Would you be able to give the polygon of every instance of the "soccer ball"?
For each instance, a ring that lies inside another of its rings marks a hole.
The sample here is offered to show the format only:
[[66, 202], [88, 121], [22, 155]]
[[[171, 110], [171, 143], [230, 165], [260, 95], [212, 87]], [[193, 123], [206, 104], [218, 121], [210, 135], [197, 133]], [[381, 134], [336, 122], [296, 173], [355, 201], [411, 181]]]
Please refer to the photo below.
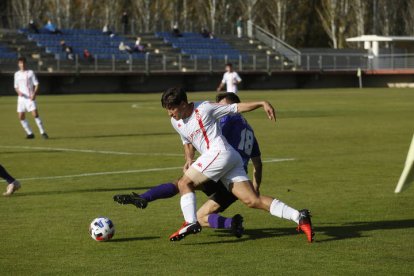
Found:
[[89, 229], [89, 233], [94, 240], [99, 241], [107, 241], [111, 239], [114, 235], [115, 233], [115, 229], [114, 225], [110, 219], [105, 217], [101, 217], [94, 219], [91, 223]]

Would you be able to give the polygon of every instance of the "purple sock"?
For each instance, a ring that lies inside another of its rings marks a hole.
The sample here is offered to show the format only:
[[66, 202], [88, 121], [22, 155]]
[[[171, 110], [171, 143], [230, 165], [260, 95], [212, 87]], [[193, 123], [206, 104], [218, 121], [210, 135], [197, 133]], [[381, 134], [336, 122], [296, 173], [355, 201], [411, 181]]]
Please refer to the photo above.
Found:
[[12, 183], [16, 180], [10, 175], [8, 173], [3, 166], [0, 165], [0, 177], [7, 181], [7, 183], [11, 184]]
[[229, 218], [223, 217], [217, 214], [210, 214], [208, 217], [208, 222], [211, 228], [222, 229], [229, 229], [231, 228], [232, 218]]
[[150, 189], [144, 193], [139, 196], [149, 202], [159, 199], [168, 198], [170, 198], [178, 194], [178, 190], [176, 186], [172, 183], [164, 183], [166, 184], [161, 184]]

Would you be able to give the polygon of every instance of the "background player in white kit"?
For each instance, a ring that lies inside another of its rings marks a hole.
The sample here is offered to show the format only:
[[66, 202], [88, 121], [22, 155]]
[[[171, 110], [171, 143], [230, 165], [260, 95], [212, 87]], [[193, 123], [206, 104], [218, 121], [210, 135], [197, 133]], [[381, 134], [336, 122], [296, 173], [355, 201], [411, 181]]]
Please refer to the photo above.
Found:
[[39, 129], [40, 133], [44, 139], [48, 139], [48, 136], [44, 129], [41, 119], [40, 119], [36, 104], [36, 99], [38, 92], [39, 87], [39, 83], [33, 71], [27, 69], [27, 62], [24, 57], [20, 57], [18, 60], [19, 71], [16, 72], [14, 76], [14, 86], [15, 90], [18, 95], [18, 99], [17, 110], [18, 114], [21, 124], [27, 135], [26, 138], [29, 139], [33, 139], [34, 135], [26, 119], [25, 112], [31, 112]]
[[217, 92], [221, 91], [224, 85], [226, 85], [226, 91], [232, 93], [237, 93], [238, 91], [237, 85], [243, 80], [240, 77], [237, 72], [233, 71], [233, 67], [231, 63], [227, 63], [225, 68], [226, 72], [224, 73], [223, 78], [218, 88], [217, 87]]

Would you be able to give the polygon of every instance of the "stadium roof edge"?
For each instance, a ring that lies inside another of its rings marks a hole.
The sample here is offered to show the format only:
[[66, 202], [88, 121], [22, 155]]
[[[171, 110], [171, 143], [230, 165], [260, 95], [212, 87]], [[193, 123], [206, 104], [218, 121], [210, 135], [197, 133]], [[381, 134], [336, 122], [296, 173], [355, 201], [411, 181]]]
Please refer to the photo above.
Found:
[[373, 41], [380, 42], [384, 42], [403, 41], [407, 42], [412, 41], [414, 41], [414, 36], [387, 36], [369, 35], [364, 35], [360, 36], [349, 38], [346, 39], [347, 42], [375, 42]]

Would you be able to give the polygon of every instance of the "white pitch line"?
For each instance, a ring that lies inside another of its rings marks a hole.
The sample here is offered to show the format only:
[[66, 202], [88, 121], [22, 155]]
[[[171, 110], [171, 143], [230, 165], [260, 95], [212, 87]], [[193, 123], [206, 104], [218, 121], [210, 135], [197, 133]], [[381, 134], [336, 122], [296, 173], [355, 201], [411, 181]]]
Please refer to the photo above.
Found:
[[279, 162], [294, 161], [297, 159], [293, 158], [271, 158], [273, 159], [268, 159], [261, 162], [264, 163], [274, 163]]
[[147, 169], [133, 170], [121, 171], [103, 172], [87, 173], [71, 175], [57, 176], [41, 177], [23, 178], [18, 180], [24, 181], [37, 180], [51, 180], [55, 179], [72, 178], [83, 177], [96, 176], [107, 175], [124, 174], [143, 173], [148, 172], [152, 172], [170, 170], [174, 170], [182, 168], [183, 167], [168, 167], [166, 168], [153, 168]]
[[20, 146], [0, 146], [0, 148], [19, 149], [43, 150], [54, 151], [76, 152], [85, 153], [94, 153], [103, 154], [124, 155], [128, 155], [149, 156], [179, 156], [183, 156], [183, 154], [165, 153], [144, 153], [140, 152], [136, 153], [130, 152], [106, 151], [99, 150], [77, 149], [62, 148], [46, 147], [40, 147]]
[[[175, 170], [183, 168], [181, 167], [168, 167], [164, 168], [154, 168], [135, 170], [117, 171], [107, 172], [103, 172], [87, 173], [70, 175], [56, 176], [38, 177], [24, 178], [18, 179], [22, 181], [41, 180], [52, 180], [56, 179], [75, 178], [82, 177], [99, 176], [106, 175], [127, 174], [140, 173], [153, 172], [171, 170]], [[296, 159], [290, 158], [283, 158], [279, 159], [273, 158], [274, 159], [264, 160], [263, 163], [273, 163], [278, 162], [293, 161]]]

